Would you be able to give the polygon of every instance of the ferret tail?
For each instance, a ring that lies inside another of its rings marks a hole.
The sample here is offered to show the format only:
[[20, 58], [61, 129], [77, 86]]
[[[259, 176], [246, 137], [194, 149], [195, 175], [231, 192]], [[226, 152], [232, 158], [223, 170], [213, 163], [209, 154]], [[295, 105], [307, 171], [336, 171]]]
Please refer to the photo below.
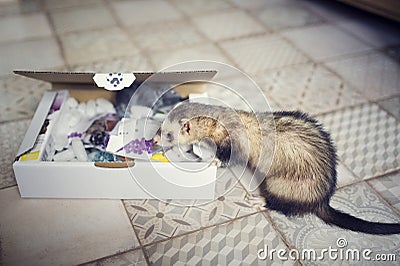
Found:
[[328, 205], [326, 205], [318, 210], [315, 214], [320, 218], [326, 223], [331, 225], [335, 225], [344, 229], [365, 233], [378, 235], [400, 234], [400, 223], [382, 223], [366, 221], [347, 214], [335, 209]]

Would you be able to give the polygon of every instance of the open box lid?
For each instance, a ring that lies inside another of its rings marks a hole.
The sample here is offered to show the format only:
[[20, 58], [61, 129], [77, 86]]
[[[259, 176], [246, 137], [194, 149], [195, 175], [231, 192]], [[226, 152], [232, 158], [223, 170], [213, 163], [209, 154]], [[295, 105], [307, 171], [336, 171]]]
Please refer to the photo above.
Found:
[[[92, 86], [96, 85], [93, 79], [96, 73], [92, 72], [69, 72], [47, 71], [16, 70], [15, 69], [14, 73], [20, 75], [39, 80], [45, 81], [53, 84], [65, 84], [88, 85]], [[151, 81], [156, 82], [160, 82], [172, 84], [178, 84], [187, 82], [198, 81], [202, 81], [209, 80], [216, 75], [217, 71], [213, 70], [200, 70], [196, 71], [185, 71], [163, 72], [133, 72], [134, 76], [136, 77], [135, 82], [142, 82], [146, 80], [151, 77]]]

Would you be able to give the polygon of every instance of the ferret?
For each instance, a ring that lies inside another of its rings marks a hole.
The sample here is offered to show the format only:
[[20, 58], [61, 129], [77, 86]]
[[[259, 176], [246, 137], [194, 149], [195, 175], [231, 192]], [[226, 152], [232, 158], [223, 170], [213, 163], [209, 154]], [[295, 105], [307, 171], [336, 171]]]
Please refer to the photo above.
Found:
[[280, 212], [287, 216], [301, 216], [305, 214], [314, 214], [328, 224], [338, 226], [345, 229], [371, 234], [383, 235], [400, 233], [400, 223], [382, 223], [366, 221], [335, 209], [330, 206], [330, 200], [336, 189], [337, 175], [337, 158], [336, 151], [330, 136], [317, 121], [306, 114], [298, 111], [290, 112], [285, 111], [273, 112], [252, 113], [220, 106], [208, 105], [197, 103], [183, 102], [177, 106], [170, 112], [153, 140], [154, 144], [166, 147], [181, 145], [188, 145], [204, 141], [216, 144], [216, 156], [224, 166], [242, 164], [248, 167], [255, 173], [265, 177], [259, 189], [266, 202], [266, 208]]

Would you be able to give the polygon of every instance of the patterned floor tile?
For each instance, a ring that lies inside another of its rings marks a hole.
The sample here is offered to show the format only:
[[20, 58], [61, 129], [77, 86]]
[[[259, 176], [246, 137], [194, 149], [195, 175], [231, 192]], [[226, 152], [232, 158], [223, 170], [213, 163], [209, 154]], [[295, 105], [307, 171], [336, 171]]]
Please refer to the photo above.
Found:
[[392, 98], [378, 102], [379, 105], [388, 112], [394, 116], [399, 120], [400, 120], [400, 97], [396, 97], [398, 98]]
[[358, 91], [372, 100], [376, 100], [400, 94], [400, 64], [389, 57], [378, 52], [372, 52], [370, 53], [337, 61], [325, 63], [328, 67], [336, 72], [352, 85], [352, 87], [358, 90]]
[[134, 56], [130, 57], [121, 57], [123, 58], [118, 57], [111, 60], [100, 61], [89, 64], [81, 64], [72, 66], [72, 71], [80, 71], [85, 72], [90, 71], [98, 73], [119, 72], [123, 73], [139, 71], [156, 71], [150, 64], [148, 57], [141, 53]]
[[146, 251], [152, 264], [157, 265], [262, 265], [266, 264], [271, 265], [292, 265], [296, 262], [289, 260], [284, 262], [275, 257], [274, 260], [260, 260], [257, 256], [260, 249], [265, 249], [265, 247], [287, 250], [287, 248], [272, 227], [261, 213], [258, 213], [247, 217], [224, 224], [187, 235], [176, 238], [147, 247]]
[[348, 106], [367, 101], [361, 95], [348, 86], [349, 85], [336, 75], [322, 66], [314, 64], [307, 64], [266, 71], [256, 77], [260, 83], [260, 87], [269, 95], [281, 106], [286, 110], [301, 110], [313, 114], [335, 110]]
[[226, 39], [241, 37], [264, 32], [264, 28], [255, 20], [244, 12], [233, 10], [235, 11], [218, 12], [217, 14], [213, 14], [201, 16], [192, 17], [191, 19], [193, 24], [206, 36], [210, 39], [216, 41]]
[[51, 29], [46, 17], [43, 13], [36, 13], [34, 14], [28, 14], [11, 16], [0, 18], [0, 24], [2, 25], [0, 28], [0, 42], [11, 41], [18, 41], [31, 38], [36, 38], [47, 37], [51, 36]]
[[138, 50], [131, 42], [126, 34], [118, 28], [110, 28], [103, 30], [91, 31], [67, 34], [60, 37], [64, 48], [66, 59], [69, 65], [74, 65], [78, 64], [95, 62], [96, 61], [109, 59], [114, 57], [129, 56], [136, 54]]
[[153, 23], [163, 23], [166, 21], [176, 20], [182, 18], [182, 14], [171, 4], [165, 1], [153, 0], [141, 0], [137, 1], [118, 1], [112, 2], [112, 6], [116, 12], [116, 14], [121, 22], [125, 26], [139, 25], [141, 24], [143, 25]]
[[181, 10], [183, 12], [188, 15], [195, 15], [203, 13], [209, 13], [219, 11], [221, 10], [230, 8], [232, 5], [229, 4], [229, 2], [222, 0], [206, 0], [206, 1], [188, 0], [183, 1], [177, 0], [171, 0], [177, 8]]
[[30, 123], [30, 120], [23, 120], [15, 122], [0, 123], [0, 133], [2, 137], [0, 140], [0, 149], [2, 150], [2, 154], [0, 158], [0, 189], [6, 187], [16, 185], [16, 182], [12, 166], [17, 152], [22, 141], [24, 137], [28, 127]]
[[45, 90], [50, 90], [50, 84], [43, 82], [14, 75], [15, 76], [9, 76], [0, 80], [0, 92], [2, 96], [0, 99], [0, 122], [2, 122], [32, 117], [36, 109]]
[[400, 168], [400, 125], [395, 118], [391, 116], [374, 104], [365, 104], [360, 106], [349, 108], [333, 113], [318, 117], [319, 120], [324, 124], [326, 128], [331, 134], [336, 145], [340, 160], [344, 164], [354, 173], [359, 177], [365, 179], [392, 171]]
[[192, 46], [189, 48], [185, 48], [166, 51], [155, 52], [150, 55], [150, 59], [159, 70], [169, 67], [173, 65], [187, 61], [198, 60], [207, 60], [220, 62], [230, 64], [230, 62], [216, 46], [210, 43], [204, 43], [204, 44]]
[[398, 174], [393, 174], [383, 177], [371, 180], [369, 183], [371, 185], [380, 193], [380, 195], [384, 197], [389, 203], [400, 211], [400, 173], [396, 173]]
[[95, 200], [25, 199], [21, 199], [17, 187], [0, 190], [0, 207], [2, 211], [0, 218], [0, 233], [2, 252], [3, 265], [76, 265], [135, 248], [139, 245], [123, 206], [120, 200]]
[[[229, 171], [225, 175], [226, 178], [217, 179], [220, 183], [216, 189], [217, 199], [208, 203], [197, 201], [170, 201], [164, 202], [156, 200], [128, 200], [124, 201], [127, 210], [132, 223], [137, 231], [139, 238], [144, 245], [196, 230], [232, 219], [256, 212], [258, 210], [253, 208], [246, 202], [245, 197], [246, 193]], [[218, 171], [226, 171], [221, 169]]]
[[362, 40], [372, 45], [377, 48], [385, 47], [391, 45], [395, 45], [400, 43], [400, 31], [398, 26], [385, 20], [381, 19], [372, 19], [369, 17], [363, 20], [362, 19], [349, 21], [343, 21], [336, 24], [341, 28], [353, 34], [358, 37]]
[[314, 14], [297, 2], [287, 4], [278, 4], [269, 6], [263, 10], [257, 13], [258, 18], [262, 21], [267, 28], [272, 30], [277, 31], [288, 28], [300, 27], [312, 24], [315, 24], [323, 21], [322, 18]]
[[268, 35], [264, 36], [260, 36], [224, 42], [219, 45], [226, 51], [239, 67], [248, 74], [254, 74], [268, 69], [281, 67], [289, 65], [303, 63], [309, 61], [306, 57], [287, 42], [281, 38], [275, 35]]
[[133, 38], [140, 48], [147, 51], [151, 52], [163, 50], [165, 51], [188, 47], [204, 42], [205, 40], [195, 29], [191, 24], [186, 21], [182, 20], [177, 20], [179, 21], [166, 22], [158, 24], [152, 24], [145, 27], [133, 27], [131, 38]]
[[142, 249], [136, 249], [136, 250], [124, 253], [108, 258], [99, 260], [89, 263], [82, 264], [85, 266], [120, 266], [124, 265], [129, 266], [127, 265], [143, 266], [147, 265], [147, 263], [143, 253]]
[[76, 31], [80, 31], [96, 29], [100, 29], [104, 27], [108, 27], [115, 26], [115, 22], [109, 10], [105, 6], [97, 5], [93, 5], [89, 6], [85, 6], [77, 8], [67, 9], [58, 9], [50, 13], [52, 19], [55, 27], [55, 29], [58, 33], [62, 34]]
[[0, 65], [0, 76], [8, 75], [12, 74], [12, 71], [16, 69], [34, 69], [38, 70], [41, 69], [50, 70], [62, 67], [64, 66], [64, 64], [58, 44], [54, 38], [49, 38], [47, 39], [33, 40], [29, 41], [10, 43], [5, 43], [0, 45], [0, 57], [2, 61]]
[[[357, 249], [361, 251], [367, 248], [372, 250], [371, 257], [378, 253], [394, 253], [398, 256], [400, 252], [400, 235], [379, 236], [360, 233], [344, 230], [334, 226], [328, 226], [319, 219], [312, 215], [307, 215], [303, 217], [289, 218], [275, 212], [271, 212], [271, 216], [279, 229], [294, 246], [300, 251], [306, 249], [314, 249], [320, 256], [322, 248], [338, 248], [337, 242], [339, 238], [346, 240], [338, 243], [348, 243], [343, 250], [350, 249]], [[400, 222], [400, 217], [396, 214], [371, 191], [367, 185], [361, 183], [338, 190], [332, 199], [331, 203], [333, 207], [341, 210], [363, 219], [380, 222]], [[355, 263], [365, 265], [374, 265], [373, 261], [371, 262], [361, 259], [361, 261], [353, 260], [341, 260], [340, 257], [335, 260], [330, 260], [326, 252], [323, 260], [304, 260], [306, 265], [342, 265]]]
[[315, 60], [320, 61], [333, 57], [346, 55], [371, 49], [372, 47], [360, 41], [351, 35], [334, 26], [328, 24], [316, 26], [285, 31], [286, 32], [281, 33], [303, 51]]

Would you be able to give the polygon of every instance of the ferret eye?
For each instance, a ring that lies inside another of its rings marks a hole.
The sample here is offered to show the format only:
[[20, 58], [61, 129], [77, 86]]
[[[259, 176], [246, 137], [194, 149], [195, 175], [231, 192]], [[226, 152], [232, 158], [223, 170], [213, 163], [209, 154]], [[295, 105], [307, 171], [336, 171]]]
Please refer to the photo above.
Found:
[[173, 140], [173, 136], [172, 132], [168, 132], [166, 135], [166, 137], [168, 141], [172, 141]]

